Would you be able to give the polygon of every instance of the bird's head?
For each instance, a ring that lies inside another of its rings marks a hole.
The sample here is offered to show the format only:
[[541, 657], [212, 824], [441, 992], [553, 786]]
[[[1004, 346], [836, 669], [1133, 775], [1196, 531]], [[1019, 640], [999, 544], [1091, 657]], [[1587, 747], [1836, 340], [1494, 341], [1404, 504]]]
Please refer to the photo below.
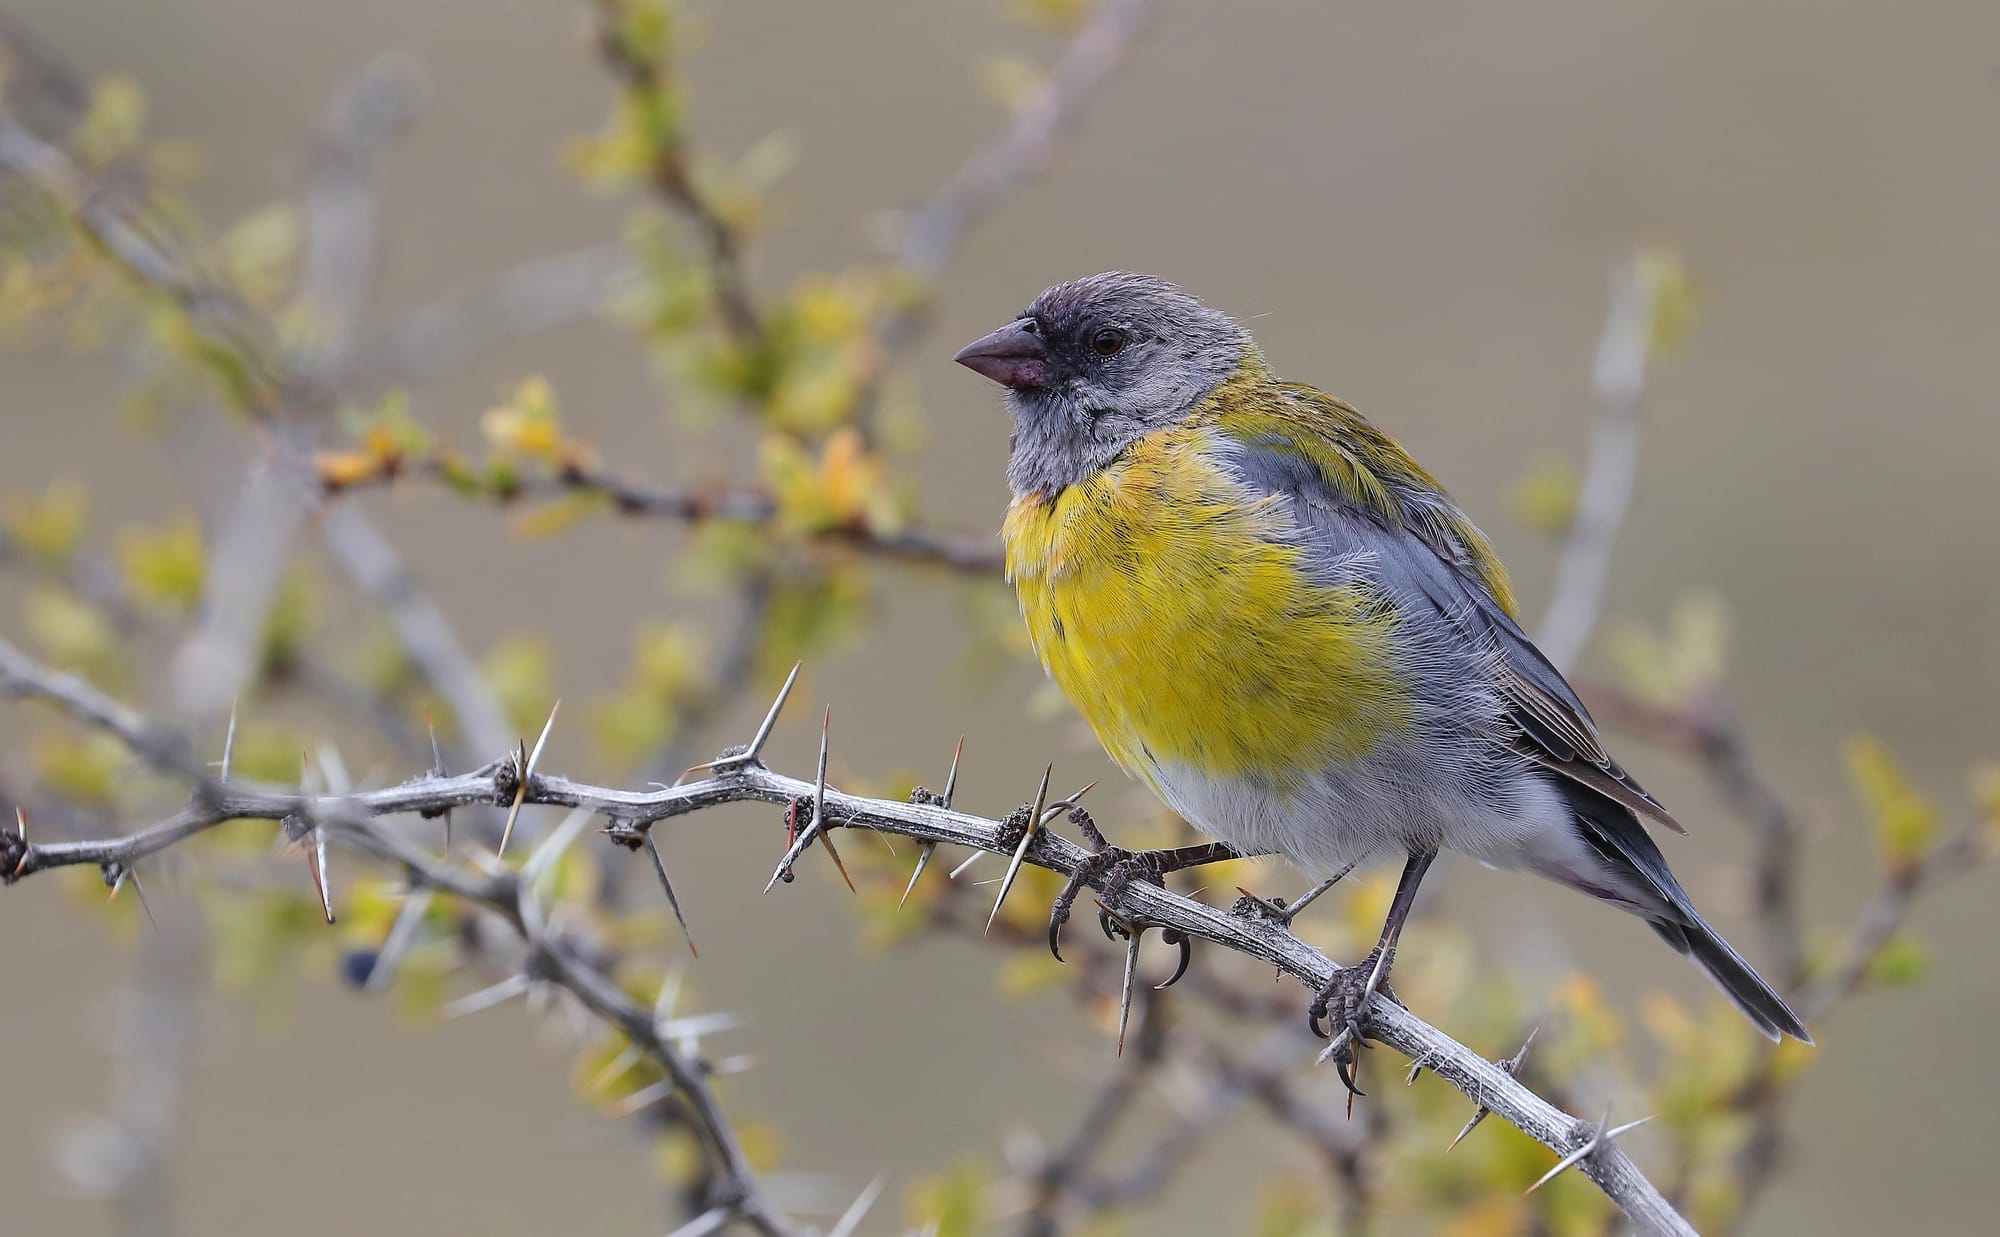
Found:
[[1050, 287], [1016, 320], [958, 351], [954, 360], [1008, 388], [1007, 402], [1015, 422], [1008, 477], [1014, 491], [1052, 494], [1093, 474], [1115, 460], [1133, 441], [1186, 415], [1245, 358], [1252, 344], [1243, 327], [1162, 279], [1123, 272], [1109, 272]]

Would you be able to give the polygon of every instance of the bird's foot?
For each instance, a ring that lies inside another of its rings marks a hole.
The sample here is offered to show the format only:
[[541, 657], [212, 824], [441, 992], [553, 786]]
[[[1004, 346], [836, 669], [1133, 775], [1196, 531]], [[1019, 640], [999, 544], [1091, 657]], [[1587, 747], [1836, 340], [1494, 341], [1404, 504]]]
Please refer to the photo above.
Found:
[[1395, 994], [1386, 982], [1393, 956], [1378, 947], [1355, 965], [1338, 969], [1308, 1008], [1308, 1024], [1315, 1035], [1333, 1040], [1320, 1060], [1333, 1059], [1339, 1077], [1352, 1095], [1366, 1095], [1357, 1086], [1359, 1051], [1367, 1047], [1360, 1022], [1370, 1003], [1379, 994], [1395, 1001]]
[[[1133, 851], [1103, 843], [1075, 870], [1051, 907], [1048, 937], [1051, 953], [1061, 962], [1060, 935], [1073, 910], [1075, 902], [1085, 888], [1095, 888], [1103, 895], [1099, 910], [1100, 927], [1109, 939], [1122, 939], [1125, 935], [1118, 919], [1105, 906], [1114, 903], [1135, 880], [1159, 885], [1168, 873], [1237, 858], [1239, 854], [1221, 842], [1149, 851]], [[1172, 982], [1185, 972], [1192, 945], [1185, 936], [1170, 929], [1162, 935], [1182, 951]], [[1092, 827], [1085, 830], [1093, 842], [1102, 843], [1102, 836]]]

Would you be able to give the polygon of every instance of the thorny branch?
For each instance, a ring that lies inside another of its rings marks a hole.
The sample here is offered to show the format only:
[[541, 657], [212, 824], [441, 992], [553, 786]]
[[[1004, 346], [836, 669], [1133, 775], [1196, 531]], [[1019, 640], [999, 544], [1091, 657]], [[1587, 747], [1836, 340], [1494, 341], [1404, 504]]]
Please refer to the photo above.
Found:
[[[513, 929], [527, 951], [526, 972], [532, 980], [556, 983], [662, 1067], [691, 1111], [693, 1125], [719, 1169], [717, 1205], [772, 1237], [800, 1232], [768, 1202], [731, 1127], [708, 1085], [705, 1065], [684, 1056], [664, 1038], [652, 1015], [580, 954], [577, 943], [549, 922], [531, 885], [510, 869], [481, 873], [450, 865], [378, 820], [406, 810], [432, 814], [477, 803], [505, 806], [515, 797], [505, 763], [457, 778], [422, 777], [383, 796], [378, 792], [320, 797], [293, 790], [248, 787], [211, 776], [188, 756], [185, 744], [75, 678], [48, 671], [0, 640], [0, 691], [41, 698], [116, 736], [153, 767], [194, 784], [189, 804], [173, 816], [122, 838], [45, 844], [25, 842], [17, 832], [0, 835], [0, 863], [6, 884], [51, 867], [79, 864], [99, 866], [112, 880], [146, 858], [226, 821], [252, 819], [301, 821], [409, 874], [416, 887], [441, 891], [493, 911]], [[543, 778], [530, 776], [532, 801], [553, 802], [534, 793]]]
[[[123, 837], [42, 844], [7, 835], [0, 857], [9, 882], [54, 867], [83, 864], [119, 870], [229, 820], [299, 818], [369, 855], [407, 868], [420, 883], [494, 910], [507, 920], [559, 983], [655, 1056], [700, 1108], [714, 1103], [699, 1072], [651, 1032], [650, 1019], [600, 973], [579, 963], [547, 929], [531, 893], [512, 872], [484, 876], [443, 862], [379, 819], [391, 815], [432, 814], [475, 804], [527, 803], [586, 809], [607, 818], [613, 839], [639, 845], [656, 822], [732, 802], [824, 803], [823, 828], [857, 827], [996, 854], [1016, 852], [1006, 823], [935, 806], [860, 797], [776, 773], [762, 764], [755, 745], [747, 753], [720, 758], [703, 779], [657, 790], [627, 791], [530, 771], [524, 782], [509, 761], [456, 777], [426, 776], [383, 789], [332, 797], [218, 781], [196, 769], [194, 796], [181, 812]], [[1362, 1020], [1367, 1035], [1396, 1049], [1559, 1154], [1570, 1155], [1592, 1142], [1596, 1129], [1556, 1109], [1501, 1069], [1393, 1002], [1375, 1002]], [[1172, 930], [1273, 965], [1315, 992], [1326, 984], [1336, 967], [1326, 955], [1267, 917], [1235, 914], [1146, 882], [1129, 882], [1103, 895], [1108, 910], [1125, 922]], [[1646, 1233], [1689, 1234], [1693, 1231], [1623, 1151], [1607, 1139], [1577, 1164]], [[116, 719], [115, 734], [152, 732], [81, 682], [50, 674], [0, 642], [11, 691], [32, 693], [89, 718]], [[1068, 876], [1088, 861], [1093, 853], [1043, 829], [1030, 835], [1024, 862]], [[721, 1164], [735, 1166], [742, 1153], [719, 1110], [698, 1113], [704, 1135]], [[734, 1179], [750, 1220], [764, 1207], [763, 1232], [783, 1232], [744, 1167]], [[189, 774], [179, 746], [134, 749], [169, 773]]]

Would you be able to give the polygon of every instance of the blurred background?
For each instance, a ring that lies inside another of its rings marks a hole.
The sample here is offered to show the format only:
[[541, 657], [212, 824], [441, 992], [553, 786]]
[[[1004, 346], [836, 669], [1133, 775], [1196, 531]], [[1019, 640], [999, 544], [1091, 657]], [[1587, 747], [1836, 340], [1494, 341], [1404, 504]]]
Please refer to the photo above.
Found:
[[[1604, 600], [1606, 622], [1661, 627], [1688, 597], [1719, 596], [1729, 615], [1728, 693], [1763, 765], [1803, 811], [1806, 921], [1835, 935], [1877, 880], [1840, 751], [1856, 731], [1881, 738], [1953, 823], [1972, 814], [1966, 770], [2000, 754], [2000, 432], [1990, 372], [2000, 313], [2000, 9], [1989, 3], [1572, 3], [1518, 5], [1168, 4], [1046, 170], [971, 231], [938, 280], [935, 315], [909, 366], [926, 433], [914, 475], [927, 524], [986, 538], [999, 526], [1008, 424], [994, 391], [947, 359], [1055, 281], [1106, 268], [1155, 271], [1249, 322], [1278, 372], [1340, 393], [1399, 437], [1497, 538], [1532, 617], [1548, 594], [1557, 545], [1513, 517], [1517, 487], [1553, 454], [1580, 460], [1592, 417], [1590, 367], [1611, 273], [1637, 245], [1669, 244], [1684, 257], [1700, 308], [1690, 336], [1650, 376], [1639, 481]], [[578, 5], [541, 1], [9, 0], [7, 8], [90, 75], [129, 74], [147, 93], [150, 129], [201, 149], [193, 201], [223, 220], [297, 193], [324, 102], [369, 57], [396, 50], [422, 66], [428, 106], [384, 163], [377, 313], [413, 307], [514, 263], [616, 237], [626, 212], [564, 171], [565, 146], [601, 125], [612, 93]], [[515, 1009], [436, 1027], [342, 988], [330, 957], [276, 998], [206, 1000], [170, 1161], [185, 1233], [656, 1232], [668, 1228], [642, 1143], [571, 1099], [568, 1056]], [[765, 815], [736, 808], [674, 822], [669, 854], [704, 952], [692, 973], [703, 1006], [741, 1014], [733, 1045], [762, 1063], [730, 1086], [731, 1108], [782, 1129], [786, 1167], [831, 1175], [841, 1190], [999, 1153], [1010, 1131], [1062, 1138], [1108, 1045], [1059, 993], [1002, 1001], [993, 956], [956, 941], [857, 953], [844, 889], [817, 877], [760, 899], [774, 850]], [[797, 160], [772, 192], [751, 269], [760, 289], [880, 251], [886, 210], [916, 203], [1007, 122], [981, 85], [996, 53], [1046, 63], [1063, 45], [984, 4], [748, 1], [698, 6], [702, 43], [687, 56], [699, 143], [734, 154], [782, 131]], [[2000, 903], [1990, 871], [1927, 896], [1912, 926], [1931, 946], [1921, 984], [1859, 996], [1817, 1031], [1822, 1057], [1795, 1104], [1790, 1159], [1746, 1230], [1771, 1234], [1983, 1231], [1999, 1198], [1987, 1143], [2000, 1074], [1982, 1064], [2000, 1035]], [[776, 741], [779, 768], [807, 768], [820, 704], [833, 702], [835, 779], [942, 778], [953, 735], [968, 735], [960, 805], [993, 816], [1026, 799], [1045, 760], [1062, 786], [1107, 776], [1100, 823], [1151, 812], [1023, 663], [969, 675], [967, 584], [890, 577], [859, 630], [815, 661]], [[635, 621], [716, 611], [672, 584], [682, 533], [665, 523], [607, 521], [524, 542], [502, 514], [431, 487], [356, 496], [398, 541], [472, 649], [545, 632], [559, 694], [582, 701], [626, 673]], [[0, 1040], [11, 1063], [0, 1125], [0, 1192], [10, 1233], [99, 1232], [109, 1221], [59, 1169], [63, 1141], [109, 1094], [117, 993], [147, 947], [36, 879], [0, 894]], [[525, 374], [546, 375], [573, 430], [634, 475], [686, 482], [750, 476], [754, 443], [725, 424], [693, 439], [625, 331], [587, 322], [512, 344], [409, 389], [412, 414], [460, 444]], [[128, 427], [128, 368], [41, 347], [0, 359], [0, 491], [77, 477], [102, 527], [224, 506], [236, 465], [205, 474]], [[1411, 934], [1446, 915], [1493, 928], [1483, 962], [1558, 948], [1628, 1010], [1652, 987], [1706, 1000], [1703, 982], [1639, 927], [1530, 881], [1451, 862]], [[1693, 828], [1666, 851], [1726, 935], [1749, 941], [1745, 830], [1687, 764], [1630, 743], [1628, 765]], [[1246, 1121], [1186, 1171], [1156, 1232], [1244, 1232], [1266, 1142]], [[709, 727], [700, 751], [740, 739], [762, 708], [760, 688]], [[555, 731], [552, 768], [596, 769], [583, 726]], [[1266, 892], [1296, 894], [1301, 879], [1274, 865], [1258, 871]], [[192, 912], [167, 888], [151, 891], [161, 918]], [[514, 587], [500, 563], [559, 585]]]

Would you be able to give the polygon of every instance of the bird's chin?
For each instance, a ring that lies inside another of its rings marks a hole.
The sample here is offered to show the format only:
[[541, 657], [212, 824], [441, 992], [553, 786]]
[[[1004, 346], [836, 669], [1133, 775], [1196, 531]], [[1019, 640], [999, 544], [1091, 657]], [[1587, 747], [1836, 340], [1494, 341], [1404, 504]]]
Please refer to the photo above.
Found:
[[1042, 388], [1048, 385], [1051, 376], [1049, 363], [1042, 358], [1005, 356], [974, 356], [960, 358], [960, 363], [992, 381], [1013, 390], [1030, 390]]

